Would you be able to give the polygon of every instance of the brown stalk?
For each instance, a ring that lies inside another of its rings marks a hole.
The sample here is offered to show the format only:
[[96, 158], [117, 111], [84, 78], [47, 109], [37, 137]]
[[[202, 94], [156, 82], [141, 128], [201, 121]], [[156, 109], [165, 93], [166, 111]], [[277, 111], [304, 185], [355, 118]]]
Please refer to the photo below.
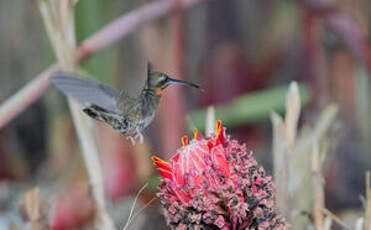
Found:
[[32, 230], [44, 230], [48, 229], [47, 219], [46, 213], [47, 215], [46, 207], [40, 202], [39, 193], [39, 188], [35, 188], [25, 193], [24, 198], [24, 205], [25, 211], [30, 221], [31, 226], [30, 226]]
[[323, 229], [326, 230], [331, 230], [332, 223], [332, 219], [330, 217], [326, 217], [324, 220], [324, 222], [323, 227], [324, 225]]
[[189, 7], [194, 4], [201, 2], [206, 0], [160, 0], [151, 2], [116, 19], [99, 31], [81, 43], [76, 52], [76, 61], [80, 63], [92, 54], [118, 41], [118, 40], [132, 32], [140, 26], [151, 21], [168, 13], [172, 10], [176, 8], [181, 9]]
[[49, 86], [49, 82], [48, 78], [51, 72], [55, 71], [57, 69], [57, 65], [53, 65], [37, 76], [21, 89], [13, 95], [0, 105], [0, 128], [4, 127], [8, 123], [14, 118], [18, 116], [22, 112], [30, 105], [38, 99], [46, 90]]
[[[94, 134], [93, 123], [90, 119], [88, 120], [83, 114], [79, 105], [71, 99], [68, 100], [74, 123], [79, 139], [91, 186], [94, 200], [96, 205], [96, 228], [101, 229], [111, 230], [115, 229], [113, 222], [106, 210], [105, 191], [102, 166]], [[75, 32], [74, 21], [74, 2], [70, 1], [48, 0], [40, 0], [40, 9], [47, 31], [49, 37], [51, 41], [60, 66], [63, 70], [74, 71], [75, 67], [75, 60], [74, 62], [76, 44], [74, 30]]]
[[332, 220], [338, 224], [343, 228], [348, 230], [352, 229], [344, 223], [340, 218], [330, 211], [324, 207], [323, 212], [326, 216], [331, 218]]

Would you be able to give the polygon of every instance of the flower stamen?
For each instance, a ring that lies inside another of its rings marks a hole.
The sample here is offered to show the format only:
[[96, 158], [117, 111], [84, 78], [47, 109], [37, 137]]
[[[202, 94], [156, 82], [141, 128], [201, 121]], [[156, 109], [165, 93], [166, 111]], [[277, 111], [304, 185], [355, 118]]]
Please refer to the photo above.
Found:
[[187, 136], [183, 136], [181, 139], [182, 143], [183, 146], [187, 146], [189, 144], [189, 140]]
[[199, 134], [197, 129], [195, 127], [194, 132], [194, 140], [198, 140], [199, 138]]

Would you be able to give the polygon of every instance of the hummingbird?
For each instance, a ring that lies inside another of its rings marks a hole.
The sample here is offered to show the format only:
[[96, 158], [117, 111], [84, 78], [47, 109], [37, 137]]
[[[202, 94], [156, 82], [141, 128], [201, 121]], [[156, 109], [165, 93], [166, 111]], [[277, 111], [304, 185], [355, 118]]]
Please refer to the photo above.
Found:
[[161, 72], [153, 71], [152, 65], [149, 61], [147, 64], [147, 79], [143, 88], [138, 97], [133, 97], [129, 95], [124, 91], [120, 91], [108, 85], [91, 80], [85, 79], [73, 73], [65, 72], [57, 72], [53, 73], [50, 79], [53, 84], [67, 96], [74, 98], [83, 106], [83, 110], [87, 115], [96, 120], [104, 122], [110, 125], [114, 129], [123, 134], [127, 135], [127, 139], [131, 139], [130, 140], [134, 146], [135, 140], [139, 139], [142, 144], [143, 138], [142, 132], [153, 120], [164, 89], [171, 85], [176, 84], [185, 85], [196, 88], [201, 88], [196, 84], [186, 81], [171, 78], [166, 74]]

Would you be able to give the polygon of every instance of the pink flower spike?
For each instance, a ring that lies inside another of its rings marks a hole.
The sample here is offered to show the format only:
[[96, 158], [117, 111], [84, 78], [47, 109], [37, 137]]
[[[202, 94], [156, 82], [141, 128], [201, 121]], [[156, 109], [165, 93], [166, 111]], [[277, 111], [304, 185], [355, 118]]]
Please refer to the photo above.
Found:
[[157, 194], [163, 205], [163, 209], [167, 222], [171, 229], [273, 229], [277, 230], [288, 229], [288, 225], [284, 218], [278, 214], [274, 203], [275, 190], [270, 177], [266, 176], [263, 168], [258, 166], [251, 152], [247, 152], [245, 146], [225, 135], [225, 130], [220, 120], [216, 124], [216, 133], [204, 138], [195, 130], [194, 139], [190, 142], [186, 136], [182, 138], [183, 147], [179, 148], [174, 156], [167, 162], [156, 157], [152, 158], [163, 179]]

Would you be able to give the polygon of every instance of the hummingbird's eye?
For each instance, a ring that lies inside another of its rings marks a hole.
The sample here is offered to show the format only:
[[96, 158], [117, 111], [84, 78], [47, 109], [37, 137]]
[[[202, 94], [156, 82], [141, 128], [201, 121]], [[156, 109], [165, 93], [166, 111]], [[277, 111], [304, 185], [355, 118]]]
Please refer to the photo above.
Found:
[[161, 84], [159, 85], [165, 85], [167, 83], [168, 79], [168, 77], [164, 76], [163, 75], [160, 79], [159, 83]]

